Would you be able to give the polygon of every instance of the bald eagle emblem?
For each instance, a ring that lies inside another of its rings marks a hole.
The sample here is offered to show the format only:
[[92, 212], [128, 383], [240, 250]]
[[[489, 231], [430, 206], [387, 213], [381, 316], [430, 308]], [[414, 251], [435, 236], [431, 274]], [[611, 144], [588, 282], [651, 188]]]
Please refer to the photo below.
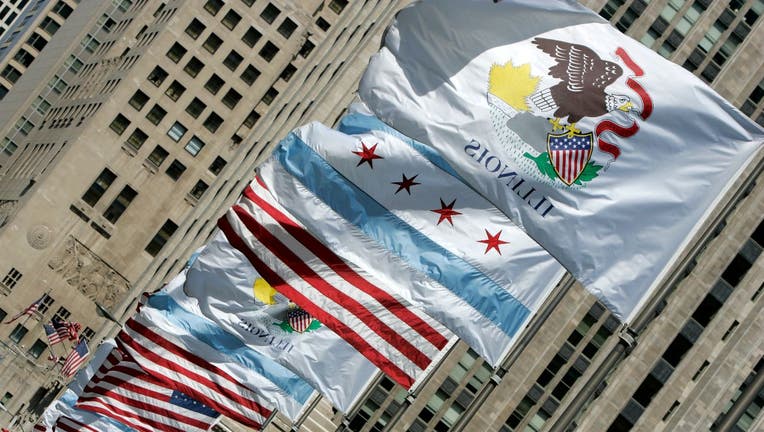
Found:
[[[592, 124], [601, 117], [626, 116], [640, 113], [628, 95], [610, 89], [624, 74], [624, 69], [615, 61], [604, 59], [592, 49], [584, 45], [536, 36], [530, 42], [531, 49], [527, 48], [518, 57], [503, 64], [493, 64], [489, 73], [488, 101], [492, 109], [492, 121], [500, 135], [508, 135], [515, 144], [521, 143], [519, 156], [531, 161], [546, 182], [559, 187], [581, 186], [596, 177], [602, 167], [591, 160], [597, 141]], [[547, 138], [522, 136], [522, 130], [529, 124], [542, 124], [528, 121], [529, 116], [542, 119]], [[521, 128], [513, 127], [515, 117], [522, 118], [524, 124]]]

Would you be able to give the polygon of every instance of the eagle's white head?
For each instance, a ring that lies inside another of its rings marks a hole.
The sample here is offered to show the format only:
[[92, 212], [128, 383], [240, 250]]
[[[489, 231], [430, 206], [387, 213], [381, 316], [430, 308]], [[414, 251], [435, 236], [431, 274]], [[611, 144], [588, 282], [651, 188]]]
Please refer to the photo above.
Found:
[[625, 112], [636, 111], [636, 107], [631, 101], [629, 97], [624, 95], [610, 94], [606, 94], [605, 99], [606, 108], [608, 112], [619, 110]]

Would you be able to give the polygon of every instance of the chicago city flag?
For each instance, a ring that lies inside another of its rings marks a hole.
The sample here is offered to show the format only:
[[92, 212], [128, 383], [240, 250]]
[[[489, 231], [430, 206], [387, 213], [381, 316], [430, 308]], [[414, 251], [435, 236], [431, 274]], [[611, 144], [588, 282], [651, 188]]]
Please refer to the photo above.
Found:
[[[386, 35], [383, 49], [373, 58], [362, 79], [359, 94], [374, 115], [403, 134], [435, 148], [469, 185], [482, 194], [528, 233], [623, 320], [632, 317], [724, 193], [762, 147], [764, 131], [690, 73], [614, 29], [599, 16], [572, 0], [503, 0], [425, 0], [401, 11]], [[444, 199], [444, 210], [452, 203]]]

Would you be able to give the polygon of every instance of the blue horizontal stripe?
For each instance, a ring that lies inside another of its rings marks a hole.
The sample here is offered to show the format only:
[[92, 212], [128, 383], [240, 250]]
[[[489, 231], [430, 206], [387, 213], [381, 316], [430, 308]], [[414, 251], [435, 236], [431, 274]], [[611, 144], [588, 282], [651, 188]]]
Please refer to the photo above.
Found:
[[413, 148], [425, 157], [434, 165], [455, 177], [466, 184], [459, 174], [444, 160], [436, 150], [429, 146], [414, 140], [402, 134], [375, 117], [356, 113], [344, 116], [341, 120], [338, 129], [342, 132], [350, 135], [367, 133], [371, 131], [380, 131], [395, 137]]
[[192, 335], [216, 350], [225, 354], [233, 359], [243, 366], [268, 379], [299, 403], [304, 404], [313, 392], [313, 388], [305, 381], [287, 369], [270, 358], [248, 347], [240, 340], [212, 322], [191, 313], [182, 308], [178, 303], [167, 294], [160, 291], [149, 298], [148, 305], [161, 311], [165, 317], [173, 324], [187, 331]]
[[294, 134], [290, 134], [274, 152], [285, 170], [300, 181], [306, 188], [349, 222], [414, 268], [447, 288], [474, 308], [509, 336], [514, 335], [529, 313], [528, 309], [508, 292], [472, 265], [436, 243], [389, 211], [338, 172]]

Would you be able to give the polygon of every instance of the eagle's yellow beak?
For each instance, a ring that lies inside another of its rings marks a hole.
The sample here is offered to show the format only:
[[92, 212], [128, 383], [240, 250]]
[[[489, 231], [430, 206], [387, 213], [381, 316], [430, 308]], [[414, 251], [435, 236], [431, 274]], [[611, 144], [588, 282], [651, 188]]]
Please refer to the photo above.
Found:
[[624, 112], [626, 112], [630, 111], [634, 108], [634, 104], [630, 101], [629, 101], [617, 108], [620, 110]]

